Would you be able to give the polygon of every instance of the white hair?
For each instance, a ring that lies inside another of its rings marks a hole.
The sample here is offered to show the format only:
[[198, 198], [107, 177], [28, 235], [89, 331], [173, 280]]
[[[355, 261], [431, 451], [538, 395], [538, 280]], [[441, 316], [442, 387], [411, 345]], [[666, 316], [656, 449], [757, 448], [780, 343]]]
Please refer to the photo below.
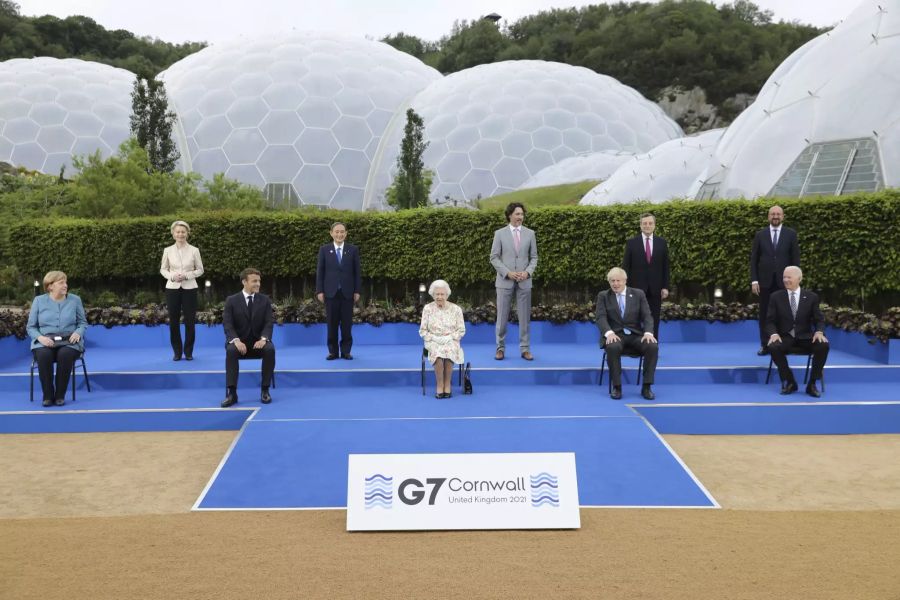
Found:
[[784, 270], [784, 272], [791, 271], [795, 271], [798, 276], [802, 278], [802, 271], [799, 266], [790, 265], [792, 266], [787, 266]]
[[620, 276], [626, 280], [627, 280], [627, 274], [623, 268], [617, 267], [613, 267], [608, 271], [607, 276], [608, 281], [612, 276], [617, 275], [615, 276]]
[[431, 283], [428, 291], [429, 295], [433, 298], [436, 290], [440, 288], [446, 289], [447, 293], [447, 297], [449, 298], [451, 291], [449, 284], [445, 280], [437, 279]]

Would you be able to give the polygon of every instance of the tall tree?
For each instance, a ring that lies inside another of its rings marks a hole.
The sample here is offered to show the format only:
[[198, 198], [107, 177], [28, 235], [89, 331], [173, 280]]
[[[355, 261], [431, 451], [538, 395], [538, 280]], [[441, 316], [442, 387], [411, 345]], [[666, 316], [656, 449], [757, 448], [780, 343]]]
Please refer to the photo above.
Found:
[[172, 138], [172, 129], [176, 119], [175, 113], [169, 110], [164, 83], [153, 78], [145, 79], [138, 76], [135, 80], [132, 96], [132, 114], [130, 118], [131, 132], [141, 147], [145, 149], [150, 160], [150, 170], [168, 173], [173, 172], [180, 155]]
[[409, 208], [422, 207], [427, 205], [432, 179], [432, 173], [425, 169], [422, 157], [429, 143], [424, 139], [424, 120], [411, 108], [406, 111], [407, 120], [404, 131], [400, 154], [397, 160], [397, 166], [398, 170], [393, 183], [387, 192], [387, 202], [396, 208]]

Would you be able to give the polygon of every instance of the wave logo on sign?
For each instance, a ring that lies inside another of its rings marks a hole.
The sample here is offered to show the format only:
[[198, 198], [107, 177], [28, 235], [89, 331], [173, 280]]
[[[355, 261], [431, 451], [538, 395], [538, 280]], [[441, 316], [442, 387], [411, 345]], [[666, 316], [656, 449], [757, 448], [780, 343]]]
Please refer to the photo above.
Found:
[[393, 485], [393, 478], [377, 473], [365, 479], [365, 509], [367, 510], [378, 507], [378, 508], [391, 509], [392, 507], [393, 493], [392, 489]]
[[559, 508], [558, 478], [545, 472], [539, 474], [530, 476], [531, 503], [533, 507], [539, 507], [544, 505], [548, 505]]

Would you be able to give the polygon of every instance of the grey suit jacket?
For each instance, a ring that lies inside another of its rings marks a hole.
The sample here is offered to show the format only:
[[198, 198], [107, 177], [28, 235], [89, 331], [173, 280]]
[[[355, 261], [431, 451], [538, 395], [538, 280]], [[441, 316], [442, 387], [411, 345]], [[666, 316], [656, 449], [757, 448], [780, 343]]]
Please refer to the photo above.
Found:
[[495, 231], [490, 256], [490, 261], [497, 274], [494, 287], [501, 288], [512, 288], [516, 282], [506, 277], [509, 272], [524, 271], [529, 274], [529, 278], [519, 284], [521, 289], [532, 289], [532, 277], [538, 261], [535, 231], [521, 225], [519, 251], [516, 252], [512, 233], [508, 225]]
[[625, 328], [629, 329], [633, 333], [642, 335], [646, 332], [654, 332], [653, 318], [644, 292], [636, 288], [626, 287], [625, 313], [623, 317], [620, 313], [615, 293], [610, 289], [602, 291], [598, 294], [595, 313], [597, 325], [600, 331], [600, 342], [602, 347], [605, 341], [605, 333], [610, 330], [621, 337]]

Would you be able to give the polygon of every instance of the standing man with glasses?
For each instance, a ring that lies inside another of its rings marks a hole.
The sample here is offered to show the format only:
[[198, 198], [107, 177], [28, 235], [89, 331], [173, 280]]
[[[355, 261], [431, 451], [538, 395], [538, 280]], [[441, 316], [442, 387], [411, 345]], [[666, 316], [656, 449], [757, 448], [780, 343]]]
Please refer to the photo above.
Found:
[[535, 232], [523, 225], [526, 212], [523, 204], [515, 202], [509, 204], [504, 211], [509, 225], [495, 231], [490, 256], [490, 262], [496, 272], [495, 284], [497, 297], [496, 340], [495, 360], [503, 360], [505, 356], [505, 339], [512, 298], [515, 293], [519, 330], [519, 345], [522, 359], [530, 361], [534, 358], [530, 350], [530, 341], [529, 332], [531, 308], [532, 278], [538, 259]]
[[640, 218], [640, 234], [627, 240], [623, 262], [623, 268], [628, 275], [631, 287], [644, 291], [653, 318], [654, 326], [653, 331], [654, 335], [658, 340], [661, 309], [661, 302], [669, 296], [670, 274], [668, 249], [665, 239], [654, 235], [656, 225], [655, 216], [651, 213], [643, 213]]
[[768, 304], [766, 330], [769, 336], [768, 345], [772, 356], [772, 360], [777, 366], [782, 385], [781, 394], [787, 395], [797, 391], [798, 387], [786, 355], [794, 349], [812, 353], [812, 370], [805, 392], [816, 399], [822, 395], [816, 387], [815, 381], [822, 378], [823, 370], [830, 348], [824, 333], [825, 324], [823, 315], [819, 307], [819, 298], [815, 293], [801, 288], [802, 272], [799, 267], [789, 266], [784, 270], [783, 277], [784, 288], [773, 293]]
[[775, 291], [783, 289], [782, 274], [787, 266], [800, 266], [800, 252], [797, 233], [794, 229], [783, 225], [784, 210], [778, 205], [771, 207], [768, 212], [769, 226], [758, 231], [753, 242], [750, 259], [751, 292], [759, 297], [759, 328], [760, 348], [757, 353], [761, 356], [769, 354], [768, 337], [766, 330], [766, 322], [770, 295]]
[[262, 359], [261, 403], [268, 404], [272, 401], [269, 390], [275, 367], [275, 349], [271, 340], [274, 322], [273, 308], [270, 299], [265, 295], [260, 293], [261, 275], [259, 271], [253, 268], [246, 268], [241, 272], [240, 277], [243, 287], [242, 291], [227, 298], [224, 306], [223, 323], [226, 339], [226, 397], [221, 406], [226, 408], [238, 403], [237, 387], [240, 359]]
[[[316, 294], [319, 301], [325, 303], [327, 327], [328, 360], [340, 358], [351, 361], [353, 306], [360, 299], [361, 279], [361, 272], [359, 251], [357, 247], [345, 241], [347, 234], [346, 226], [339, 221], [331, 226], [330, 234], [333, 241], [320, 247], [318, 256], [316, 276]], [[340, 329], [340, 342], [337, 336]]]

